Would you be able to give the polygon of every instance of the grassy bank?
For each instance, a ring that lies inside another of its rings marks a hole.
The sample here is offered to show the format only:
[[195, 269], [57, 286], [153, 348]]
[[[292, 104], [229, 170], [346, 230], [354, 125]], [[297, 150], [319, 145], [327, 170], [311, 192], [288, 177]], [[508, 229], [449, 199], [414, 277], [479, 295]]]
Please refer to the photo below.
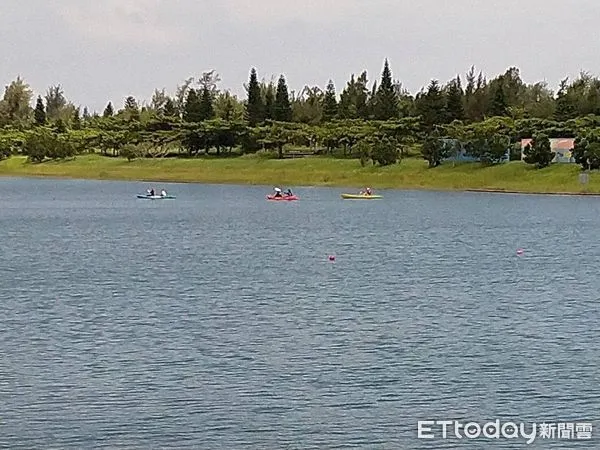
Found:
[[600, 193], [600, 178], [593, 173], [586, 188], [579, 183], [579, 166], [572, 164], [557, 164], [545, 169], [537, 170], [521, 162], [513, 162], [493, 167], [486, 167], [473, 163], [456, 164], [448, 163], [434, 169], [428, 169], [426, 162], [421, 159], [405, 159], [400, 164], [388, 167], [361, 166], [357, 160], [325, 158], [308, 158], [277, 160], [249, 157], [214, 159], [148, 159], [129, 162], [124, 159], [87, 155], [68, 161], [55, 161], [38, 164], [28, 163], [24, 157], [14, 157], [0, 162], [0, 176], [38, 176], [98, 179], [182, 182], [256, 184], [292, 186], [344, 186], [358, 188], [368, 185], [374, 188], [428, 189], [457, 190], [481, 189], [547, 193]]

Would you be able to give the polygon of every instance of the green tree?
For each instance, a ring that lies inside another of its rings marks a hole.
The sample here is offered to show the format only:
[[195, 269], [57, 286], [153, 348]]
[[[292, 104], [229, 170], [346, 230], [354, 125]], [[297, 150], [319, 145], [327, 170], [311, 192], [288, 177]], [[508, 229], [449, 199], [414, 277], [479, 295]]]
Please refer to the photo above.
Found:
[[519, 69], [515, 67], [510, 67], [505, 73], [498, 78], [501, 82], [506, 102], [508, 107], [524, 106], [526, 90], [527, 89], [521, 78]]
[[119, 151], [119, 155], [122, 157], [127, 158], [128, 162], [130, 162], [133, 160], [142, 156], [142, 154], [141, 150], [138, 145], [132, 144], [125, 144]]
[[323, 100], [323, 110], [322, 117], [324, 122], [328, 122], [336, 118], [338, 113], [338, 107], [335, 88], [333, 81], [329, 79]]
[[464, 104], [464, 93], [461, 84], [460, 75], [448, 83], [446, 87], [446, 108], [448, 121], [460, 120], [464, 120], [465, 116], [463, 102]]
[[245, 109], [243, 104], [238, 100], [236, 96], [231, 94], [228, 90], [224, 92], [219, 93], [215, 99], [214, 104], [215, 116], [228, 122], [235, 121], [242, 121], [244, 117]]
[[154, 111], [155, 113], [160, 115], [164, 115], [164, 111], [166, 103], [171, 99], [163, 88], [162, 90], [155, 89], [151, 99], [150, 105], [150, 109]]
[[175, 103], [169, 96], [165, 102], [163, 108], [163, 112], [164, 116], [172, 118], [177, 118], [179, 117], [179, 113]]
[[360, 139], [355, 145], [355, 152], [358, 156], [361, 166], [364, 167], [372, 156], [372, 144], [366, 139]]
[[284, 75], [281, 75], [278, 81], [274, 107], [274, 120], [281, 122], [291, 122], [292, 118], [292, 111], [288, 89]]
[[532, 85], [526, 86], [523, 96], [524, 104], [523, 103], [524, 115], [526, 117], [550, 119], [555, 115], [556, 102], [552, 90], [548, 88], [547, 82], [539, 82]]
[[21, 125], [25, 125], [29, 123], [31, 114], [31, 102], [34, 95], [29, 86], [22, 78], [18, 77], [5, 88], [4, 96], [0, 103], [0, 124], [4, 125], [8, 124]]
[[75, 108], [72, 117], [72, 128], [75, 130], [80, 130], [82, 127], [82, 123], [80, 114], [80, 110], [79, 108]]
[[488, 97], [488, 89], [487, 82], [482, 72], [479, 72], [478, 76], [475, 75], [475, 68], [472, 66], [466, 76], [467, 84], [465, 90], [465, 119], [472, 122], [483, 120], [487, 112], [489, 106]]
[[433, 168], [439, 166], [443, 160], [449, 156], [450, 152], [450, 147], [441, 139], [437, 133], [432, 133], [427, 136], [422, 146], [422, 156], [428, 163], [429, 168]]
[[378, 120], [390, 120], [398, 117], [398, 100], [393, 83], [391, 70], [390, 70], [388, 61], [386, 58], [385, 61], [380, 83], [375, 95], [374, 108], [374, 117]]
[[273, 120], [275, 116], [275, 90], [276, 92], [275, 86], [271, 83], [267, 84], [269, 85], [264, 86], [264, 95], [265, 99], [264, 106], [264, 118], [267, 120]]
[[219, 92], [218, 85], [221, 80], [220, 75], [214, 70], [203, 72], [201, 77], [198, 81], [198, 85], [201, 87], [200, 92], [202, 92], [207, 89], [213, 99], [217, 96]]
[[68, 131], [67, 126], [64, 120], [60, 117], [54, 122], [54, 129], [55, 133], [59, 134], [63, 134], [67, 132]]
[[430, 130], [433, 129], [434, 125], [446, 123], [446, 119], [447, 115], [446, 110], [446, 101], [442, 91], [437, 80], [432, 80], [429, 85], [426, 92], [422, 91], [418, 94], [415, 100], [415, 107], [417, 114], [422, 117], [422, 121], [426, 128]]
[[64, 92], [60, 84], [58, 85], [49, 87], [45, 97], [46, 103], [46, 116], [49, 121], [55, 121], [61, 118], [65, 118], [63, 113], [67, 105], [67, 101], [64, 95]]
[[488, 134], [480, 134], [476, 131], [474, 134], [465, 145], [467, 155], [477, 158], [482, 163], [488, 165], [498, 164], [504, 161], [510, 148], [510, 138], [504, 135], [495, 133]]
[[127, 121], [140, 121], [140, 110], [138, 104], [136, 100], [133, 96], [127, 96], [124, 102], [124, 108], [122, 113]]
[[311, 125], [317, 125], [321, 122], [323, 114], [322, 106], [324, 94], [319, 87], [315, 86], [311, 87], [305, 86], [299, 96], [293, 99], [292, 104], [292, 118], [293, 122], [298, 122]]
[[367, 119], [369, 114], [368, 102], [369, 96], [369, 92], [367, 88], [368, 80], [367, 73], [365, 70], [357, 79], [352, 75], [347, 85], [340, 95], [340, 100], [338, 108], [338, 114], [341, 119], [355, 119], [359, 118], [363, 119]]
[[31, 162], [43, 162], [46, 158], [53, 159], [61, 159], [71, 157], [75, 154], [74, 147], [68, 140], [57, 135], [47, 128], [43, 127], [38, 127], [28, 135], [24, 143], [23, 153]]
[[600, 138], [597, 133], [589, 133], [579, 136], [575, 139], [573, 150], [573, 156], [577, 164], [580, 164], [583, 170], [596, 170], [600, 169]]
[[577, 112], [577, 105], [572, 96], [569, 90], [568, 78], [561, 81], [557, 95], [556, 102], [555, 101], [556, 107], [554, 117], [560, 121], [565, 121], [572, 118], [576, 116]]
[[379, 165], [384, 166], [395, 164], [399, 158], [398, 144], [395, 139], [386, 137], [381, 137], [376, 139], [371, 150], [371, 157], [374, 163], [378, 163]]
[[103, 115], [103, 117], [108, 118], [113, 116], [114, 114], [114, 110], [113, 106], [111, 102], [109, 102], [104, 110]]
[[127, 96], [124, 102], [124, 109], [127, 110], [134, 110], [139, 111], [139, 107], [137, 102], [135, 98], [132, 96]]
[[551, 146], [550, 141], [547, 135], [542, 133], [533, 136], [533, 140], [524, 148], [524, 161], [528, 164], [532, 164], [539, 168], [543, 168], [549, 166], [554, 158], [554, 154], [551, 150]]
[[186, 79], [182, 84], [177, 87], [175, 96], [174, 101], [179, 117], [183, 117], [185, 110], [185, 106], [189, 92], [194, 81], [194, 77], [189, 77], [191, 78]]
[[36, 106], [34, 112], [35, 125], [41, 126], [45, 125], [46, 121], [46, 115], [45, 108], [43, 100], [41, 96], [37, 96]]
[[258, 81], [256, 69], [251, 68], [249, 83], [247, 89], [246, 119], [251, 127], [253, 127], [263, 122], [264, 118], [264, 105], [259, 84]]
[[491, 85], [492, 95], [489, 110], [490, 115], [495, 116], [503, 116], [507, 115], [508, 109], [508, 105], [504, 91], [503, 78], [499, 77], [496, 82]]
[[202, 91], [199, 103], [199, 116], [201, 121], [213, 119], [214, 118], [213, 97], [210, 89], [207, 85], [202, 88]]
[[202, 105], [199, 97], [195, 89], [189, 89], [186, 99], [184, 108], [184, 112], [183, 117], [186, 122], [197, 123], [201, 122], [203, 120], [203, 116]]

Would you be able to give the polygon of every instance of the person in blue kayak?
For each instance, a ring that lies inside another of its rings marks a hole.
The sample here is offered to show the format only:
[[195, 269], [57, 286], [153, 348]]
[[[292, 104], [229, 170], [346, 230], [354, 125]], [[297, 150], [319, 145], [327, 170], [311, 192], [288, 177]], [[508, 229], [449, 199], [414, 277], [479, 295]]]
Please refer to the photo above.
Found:
[[282, 192], [280, 188], [276, 187], [274, 189], [275, 192], [274, 197], [282, 197]]

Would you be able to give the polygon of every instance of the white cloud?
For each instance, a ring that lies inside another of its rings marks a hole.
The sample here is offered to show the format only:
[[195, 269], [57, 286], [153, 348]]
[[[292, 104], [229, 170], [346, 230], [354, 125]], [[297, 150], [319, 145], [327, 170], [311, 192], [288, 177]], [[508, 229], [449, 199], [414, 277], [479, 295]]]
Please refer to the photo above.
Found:
[[168, 45], [180, 43], [186, 40], [185, 29], [167, 21], [165, 12], [169, 5], [169, 1], [159, 0], [105, 0], [93, 2], [79, 0], [71, 2], [61, 2], [60, 14], [70, 27], [84, 36], [96, 39], [109, 40], [125, 43], [138, 44]]

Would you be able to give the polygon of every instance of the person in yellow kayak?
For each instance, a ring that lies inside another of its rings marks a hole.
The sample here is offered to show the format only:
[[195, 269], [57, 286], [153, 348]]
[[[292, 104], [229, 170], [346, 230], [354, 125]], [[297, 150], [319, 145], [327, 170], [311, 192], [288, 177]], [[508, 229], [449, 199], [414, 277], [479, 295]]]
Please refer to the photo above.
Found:
[[372, 195], [372, 191], [370, 187], [365, 188], [367, 189], [361, 190], [359, 195], [367, 196], [371, 196]]

